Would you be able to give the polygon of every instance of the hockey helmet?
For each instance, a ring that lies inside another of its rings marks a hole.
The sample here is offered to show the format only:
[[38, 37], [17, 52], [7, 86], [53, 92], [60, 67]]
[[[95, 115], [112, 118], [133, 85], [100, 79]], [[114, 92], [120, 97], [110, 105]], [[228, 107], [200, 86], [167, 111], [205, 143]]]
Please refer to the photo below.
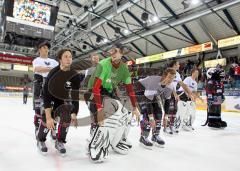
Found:
[[208, 80], [209, 79], [220, 80], [225, 77], [225, 71], [221, 68], [210, 68], [208, 69], [206, 75]]

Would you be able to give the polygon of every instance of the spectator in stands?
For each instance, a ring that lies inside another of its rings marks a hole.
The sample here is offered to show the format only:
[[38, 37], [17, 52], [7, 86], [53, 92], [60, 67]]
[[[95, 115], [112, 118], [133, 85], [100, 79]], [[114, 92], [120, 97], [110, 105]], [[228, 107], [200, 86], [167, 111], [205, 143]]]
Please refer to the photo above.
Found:
[[25, 75], [24, 76], [21, 80], [21, 84], [26, 85], [32, 81], [28, 76], [27, 74]]

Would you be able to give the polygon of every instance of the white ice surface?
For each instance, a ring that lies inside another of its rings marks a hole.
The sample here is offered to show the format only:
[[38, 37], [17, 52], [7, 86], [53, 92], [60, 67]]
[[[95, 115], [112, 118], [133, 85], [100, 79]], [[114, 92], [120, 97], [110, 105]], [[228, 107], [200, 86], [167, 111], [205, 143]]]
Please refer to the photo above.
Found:
[[[38, 152], [34, 135], [33, 114], [31, 99], [27, 105], [22, 105], [22, 99], [18, 98], [0, 98], [0, 171], [74, 171], [102, 171], [115, 170], [124, 171], [128, 170], [135, 171], [143, 171], [141, 170], [155, 171], [240, 171], [240, 113], [223, 113], [223, 119], [227, 121], [228, 127], [223, 130], [213, 130], [207, 127], [200, 126], [205, 122], [206, 116], [206, 111], [198, 111], [195, 126], [195, 131], [191, 132], [180, 132], [179, 135], [172, 136], [168, 136], [162, 133], [161, 134], [166, 142], [165, 148], [158, 148], [156, 147], [152, 150], [145, 149], [139, 146], [139, 137], [140, 131], [139, 127], [132, 127], [130, 134], [130, 139], [134, 146], [130, 153], [124, 156], [115, 153], [111, 151], [107, 161], [101, 164], [95, 164], [91, 162], [86, 154], [86, 140], [89, 135], [89, 127], [70, 128], [67, 138], [67, 155], [64, 157], [59, 156], [54, 148], [54, 144], [49, 137], [46, 143], [48, 147], [49, 151], [47, 155], [43, 156]], [[88, 111], [85, 104], [81, 101], [79, 116], [88, 115]]]

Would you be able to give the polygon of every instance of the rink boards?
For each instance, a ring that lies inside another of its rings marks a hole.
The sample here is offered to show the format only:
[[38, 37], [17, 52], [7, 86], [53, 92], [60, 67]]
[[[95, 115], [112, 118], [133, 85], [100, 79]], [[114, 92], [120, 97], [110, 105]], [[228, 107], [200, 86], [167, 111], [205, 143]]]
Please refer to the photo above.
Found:
[[[239, 112], [240, 114], [240, 90], [235, 90], [233, 91], [226, 91], [225, 94], [225, 100], [223, 104], [222, 105], [222, 111], [225, 112]], [[23, 94], [24, 93], [18, 92], [0, 92], [0, 98], [22, 98]], [[196, 101], [197, 105], [197, 109], [200, 110], [207, 110], [207, 104], [206, 97], [203, 92], [203, 96], [201, 96], [204, 101], [205, 102], [203, 102], [199, 100]], [[30, 92], [29, 95], [30, 96], [31, 96]]]

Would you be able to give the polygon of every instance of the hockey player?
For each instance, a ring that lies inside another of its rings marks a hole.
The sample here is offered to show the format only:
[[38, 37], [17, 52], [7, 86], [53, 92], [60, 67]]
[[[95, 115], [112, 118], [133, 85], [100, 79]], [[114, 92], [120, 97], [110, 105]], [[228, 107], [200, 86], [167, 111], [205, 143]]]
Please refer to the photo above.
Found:
[[23, 91], [23, 104], [27, 104], [27, 100], [28, 96], [29, 93], [28, 88], [27, 86], [24, 86]]
[[[110, 57], [100, 61], [96, 68], [95, 72], [91, 77], [88, 84], [89, 96], [85, 98], [89, 104], [89, 108], [92, 113], [97, 116], [98, 125], [96, 129], [89, 145], [89, 150], [90, 156], [93, 161], [100, 162], [108, 155], [108, 149], [111, 143], [112, 149], [118, 153], [127, 154], [129, 147], [126, 142], [126, 138], [128, 130], [128, 128], [120, 122], [121, 118], [125, 118], [127, 113], [123, 110], [119, 113], [119, 109], [124, 109], [119, 101], [115, 91], [120, 82], [124, 83], [132, 104], [133, 108], [132, 114], [138, 117], [139, 113], [136, 107], [136, 99], [131, 80], [130, 74], [126, 65], [121, 61], [121, 57], [129, 50], [121, 44], [117, 43], [118, 44], [113, 45], [109, 52]], [[106, 107], [110, 104], [116, 108], [115, 112], [108, 117], [105, 116], [106, 112]], [[111, 99], [112, 103], [104, 103], [106, 98]]]
[[[169, 67], [173, 68], [176, 72], [176, 76], [172, 84], [173, 84], [174, 88], [173, 94], [175, 98], [176, 99], [172, 98], [170, 99], [176, 101], [174, 102], [169, 101], [169, 103], [174, 103], [179, 102], [179, 97], [176, 92], [178, 83], [188, 95], [193, 102], [195, 100], [194, 96], [190, 90], [187, 86], [182, 80], [180, 74], [178, 72], [180, 65], [178, 61], [175, 60], [170, 63]], [[176, 134], [178, 131], [178, 129], [180, 125], [180, 118], [176, 118], [176, 113], [172, 113], [171, 117], [174, 117], [169, 121], [174, 121], [174, 123], [170, 123], [169, 125], [175, 125], [172, 127], [167, 127], [164, 131], [167, 133], [175, 132]], [[177, 112], [178, 108], [177, 110], [172, 110], [176, 112]], [[175, 107], [177, 106], [176, 104]]]
[[[175, 77], [176, 72], [173, 69], [170, 68], [166, 69], [162, 76], [149, 76], [143, 79], [139, 79], [139, 84], [136, 85], [140, 86], [136, 89], [140, 90], [137, 92], [138, 102], [141, 114], [143, 115], [143, 118], [140, 123], [141, 127], [141, 133], [140, 142], [143, 146], [147, 148], [151, 148], [153, 145], [153, 143], [159, 146], [163, 146], [165, 144], [164, 140], [161, 139], [159, 135], [160, 133], [162, 117], [164, 101], [167, 99], [170, 99], [172, 92], [174, 88], [171, 84]], [[152, 142], [148, 140], [148, 137], [150, 133], [151, 128], [152, 126], [152, 139], [151, 137]], [[159, 104], [159, 100], [163, 103]], [[160, 95], [161, 99], [158, 98]]]
[[59, 153], [63, 154], [67, 153], [63, 143], [66, 143], [66, 137], [68, 130], [68, 128], [71, 123], [77, 127], [77, 121], [76, 116], [78, 112], [79, 108], [79, 93], [73, 93], [79, 90], [80, 82], [80, 78], [76, 71], [70, 68], [72, 61], [72, 57], [71, 50], [67, 49], [63, 49], [58, 52], [57, 57], [60, 63], [60, 65], [56, 67], [51, 71], [47, 77], [46, 82], [43, 89], [43, 99], [45, 112], [41, 121], [37, 136], [38, 138], [37, 146], [42, 153], [46, 153], [48, 150], [45, 143], [47, 134], [48, 134], [49, 130], [53, 130], [55, 126], [54, 124], [56, 119], [60, 119], [58, 127], [57, 139], [55, 143], [55, 147]]
[[207, 76], [206, 88], [207, 104], [208, 108], [207, 109], [207, 120], [205, 124], [206, 126], [206, 123], [209, 127], [216, 128], [223, 128], [227, 127], [227, 123], [221, 119], [221, 105], [225, 99], [224, 94], [223, 96], [224, 91], [224, 87], [223, 84], [222, 79], [225, 75], [225, 73], [223, 69], [219, 68], [212, 68], [208, 69], [206, 74]]
[[[195, 120], [196, 110], [196, 106], [195, 101], [192, 101], [186, 92], [185, 93], [183, 89], [181, 86], [178, 90], [178, 94], [180, 98], [179, 102], [178, 103], [178, 108], [177, 117], [181, 118], [180, 119], [180, 128], [181, 126], [184, 130], [189, 131], [194, 130], [193, 125], [193, 124]], [[196, 68], [191, 71], [191, 76], [185, 78], [183, 82], [185, 83], [194, 95], [195, 96], [195, 100], [198, 96], [197, 91], [197, 80], [199, 73], [198, 69]]]
[[[58, 62], [55, 60], [48, 57], [49, 50], [51, 46], [49, 42], [45, 41], [38, 45], [38, 51], [40, 55], [40, 56], [34, 59], [32, 63], [33, 65], [34, 78], [33, 83], [33, 108], [35, 111], [34, 120], [35, 130], [35, 135], [37, 130], [38, 130], [41, 117], [42, 99], [42, 88], [44, 83], [47, 76], [50, 71], [51, 70], [58, 65]], [[55, 132], [51, 132], [52, 138], [55, 139], [56, 137]]]

